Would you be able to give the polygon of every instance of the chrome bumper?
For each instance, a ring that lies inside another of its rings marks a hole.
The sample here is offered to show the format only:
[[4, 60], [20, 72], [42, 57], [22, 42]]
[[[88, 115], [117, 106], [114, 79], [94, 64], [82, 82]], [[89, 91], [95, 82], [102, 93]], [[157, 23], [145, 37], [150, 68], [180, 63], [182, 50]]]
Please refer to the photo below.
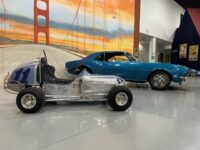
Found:
[[12, 94], [16, 94], [25, 88], [25, 85], [20, 83], [21, 82], [15, 81], [13, 81], [9, 80], [9, 73], [8, 73], [4, 80], [4, 82], [3, 87], [5, 91]]

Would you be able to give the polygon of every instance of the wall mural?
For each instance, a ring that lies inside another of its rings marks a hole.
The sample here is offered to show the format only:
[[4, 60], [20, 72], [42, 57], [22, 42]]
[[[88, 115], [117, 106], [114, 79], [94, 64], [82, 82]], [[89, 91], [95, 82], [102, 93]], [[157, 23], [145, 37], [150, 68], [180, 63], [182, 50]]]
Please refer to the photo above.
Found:
[[[129, 0], [125, 1], [121, 0], [50, 0], [49, 2], [50, 12], [49, 16], [50, 30], [49, 29], [50, 36], [49, 40], [51, 45], [60, 46], [66, 46], [71, 48], [82, 53], [89, 53], [94, 51], [107, 50], [123, 50], [133, 52], [133, 40], [134, 18], [135, 11], [134, 0]], [[34, 22], [33, 15], [34, 17], [34, 12], [33, 8], [34, 2], [33, 0], [22, 0], [18, 1], [14, 0], [4, 0], [4, 4], [1, 4], [0, 20], [1, 44], [16, 43], [20, 43], [33, 42], [34, 32]], [[45, 42], [44, 36], [40, 33], [39, 38], [39, 42]], [[43, 24], [45, 18], [39, 17], [38, 19], [38, 23]], [[37, 4], [39, 8], [43, 8], [46, 6], [41, 2]]]
[[[50, 15], [49, 21], [50, 27], [49, 32], [50, 36], [49, 39], [50, 45], [57, 46], [65, 46], [65, 48], [87, 54], [95, 51], [110, 50], [124, 50], [129, 52], [133, 52], [133, 48], [134, 38], [133, 36], [135, 11], [134, 0], [63, 0], [49, 0], [49, 11], [50, 9], [49, 17]], [[0, 13], [0, 40], [1, 44], [24, 43], [32, 43], [34, 39], [34, 12], [33, 8], [34, 4], [34, 0], [22, 0], [18, 1], [14, 0], [1, 0]], [[44, 44], [45, 39], [43, 34], [39, 34], [39, 42]], [[38, 17], [39, 24], [44, 24], [46, 18]], [[46, 7], [42, 1], [37, 4], [40, 9]]]

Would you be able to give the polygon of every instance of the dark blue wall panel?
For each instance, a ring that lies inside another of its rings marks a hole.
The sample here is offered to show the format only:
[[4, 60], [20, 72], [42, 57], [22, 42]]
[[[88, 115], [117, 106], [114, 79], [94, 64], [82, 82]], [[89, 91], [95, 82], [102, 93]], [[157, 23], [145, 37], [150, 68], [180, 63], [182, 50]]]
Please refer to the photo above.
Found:
[[[172, 47], [172, 59], [171, 59], [173, 64], [178, 64], [186, 66], [193, 69], [200, 70], [200, 50], [199, 52], [199, 56], [198, 61], [193, 62], [189, 61], [189, 46], [194, 45], [199, 45], [200, 48], [200, 37], [196, 29], [194, 24], [188, 11], [187, 10], [184, 16], [180, 26], [177, 30], [175, 34], [175, 36]], [[186, 43], [188, 44], [187, 53], [187, 58], [183, 59], [181, 58], [180, 60], [179, 55], [179, 48], [180, 44], [183, 44]]]

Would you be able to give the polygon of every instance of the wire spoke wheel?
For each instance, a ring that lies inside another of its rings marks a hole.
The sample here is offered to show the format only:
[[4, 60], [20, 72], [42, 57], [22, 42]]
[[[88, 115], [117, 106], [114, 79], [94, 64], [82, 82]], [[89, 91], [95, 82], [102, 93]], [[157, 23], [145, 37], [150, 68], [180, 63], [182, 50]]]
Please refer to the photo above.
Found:
[[158, 74], [154, 76], [153, 81], [153, 82], [155, 86], [160, 88], [164, 87], [167, 83], [167, 79], [165, 75], [163, 74]]
[[150, 81], [149, 81], [152, 88], [153, 89], [159, 90], [163, 90], [167, 88], [170, 84], [171, 81], [169, 75], [163, 72], [158, 72], [154, 73], [150, 78]]

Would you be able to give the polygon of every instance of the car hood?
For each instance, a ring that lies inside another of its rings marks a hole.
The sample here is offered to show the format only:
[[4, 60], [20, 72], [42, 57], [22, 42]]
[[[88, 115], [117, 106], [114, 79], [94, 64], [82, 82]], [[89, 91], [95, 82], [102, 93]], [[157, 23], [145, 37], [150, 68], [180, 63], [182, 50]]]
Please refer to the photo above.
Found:
[[82, 60], [76, 60], [74, 61], [66, 62], [65, 65], [65, 67], [71, 69], [71, 68], [75, 68], [82, 63]]

